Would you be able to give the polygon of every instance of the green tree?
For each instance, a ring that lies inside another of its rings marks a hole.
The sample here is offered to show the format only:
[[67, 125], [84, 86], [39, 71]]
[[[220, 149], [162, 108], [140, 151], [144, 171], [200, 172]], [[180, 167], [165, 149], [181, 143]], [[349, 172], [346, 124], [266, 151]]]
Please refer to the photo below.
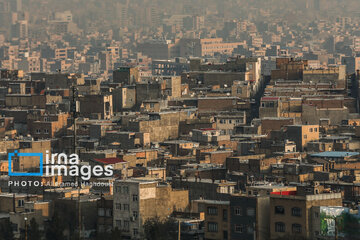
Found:
[[6, 221], [1, 224], [0, 225], [0, 239], [13, 240], [14, 238], [12, 227], [11, 223], [9, 219], [6, 220]]
[[178, 224], [176, 220], [172, 218], [170, 218], [163, 220], [157, 217], [147, 219], [144, 225], [145, 235], [146, 239], [151, 240], [176, 240], [177, 238]]

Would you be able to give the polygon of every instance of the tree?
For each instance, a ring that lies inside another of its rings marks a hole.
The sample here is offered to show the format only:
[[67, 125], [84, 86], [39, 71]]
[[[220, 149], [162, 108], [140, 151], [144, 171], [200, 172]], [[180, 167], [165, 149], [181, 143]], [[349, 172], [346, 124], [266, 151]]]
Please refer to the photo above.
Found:
[[56, 213], [55, 213], [51, 220], [48, 223], [46, 229], [46, 239], [57, 240], [61, 240], [65, 239], [64, 233], [64, 225], [63, 223]]
[[113, 240], [123, 240], [122, 233], [122, 231], [120, 229], [116, 228], [109, 232], [103, 232], [97, 233], [96, 240], [102, 240], [106, 239]]
[[121, 230], [116, 227], [116, 228], [112, 230], [110, 238], [112, 240], [122, 240], [123, 238], [122, 239], [122, 234]]
[[11, 223], [9, 219], [6, 220], [6, 221], [0, 224], [0, 239], [2, 239], [13, 240], [14, 238], [12, 227]]
[[144, 225], [145, 235], [146, 239], [151, 240], [176, 240], [177, 238], [178, 224], [176, 220], [172, 218], [170, 218], [163, 220], [157, 217], [147, 219]]
[[350, 239], [358, 239], [360, 235], [360, 219], [356, 217], [356, 216], [349, 213], [344, 213], [343, 215], [342, 213], [343, 222], [343, 226], [340, 226], [338, 225], [339, 232], [344, 232], [347, 238], [348, 237]]
[[41, 240], [41, 233], [39, 229], [39, 226], [36, 221], [35, 218], [32, 218], [28, 227], [28, 239], [31, 240]]

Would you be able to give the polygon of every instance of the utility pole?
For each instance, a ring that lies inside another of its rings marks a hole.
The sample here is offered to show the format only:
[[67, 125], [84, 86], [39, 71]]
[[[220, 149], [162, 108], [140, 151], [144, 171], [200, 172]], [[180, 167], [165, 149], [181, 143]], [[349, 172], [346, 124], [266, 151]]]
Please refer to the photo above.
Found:
[[[72, 101], [71, 108], [73, 120], [73, 153], [77, 155], [77, 144], [76, 140], [77, 136], [76, 132], [77, 114], [77, 97], [78, 93], [77, 90], [76, 85], [72, 85]], [[78, 184], [78, 223], [79, 239], [81, 240], [82, 238], [82, 226], [81, 207], [81, 199], [80, 195], [81, 191], [81, 180], [80, 176], [76, 176], [76, 181]], [[80, 161], [78, 167], [80, 170]]]
[[178, 225], [178, 240], [181, 240], [181, 223], [179, 218]]
[[28, 238], [27, 233], [28, 235], [28, 229], [27, 222], [28, 218], [26, 217], [24, 218], [25, 222], [25, 240], [29, 239]]

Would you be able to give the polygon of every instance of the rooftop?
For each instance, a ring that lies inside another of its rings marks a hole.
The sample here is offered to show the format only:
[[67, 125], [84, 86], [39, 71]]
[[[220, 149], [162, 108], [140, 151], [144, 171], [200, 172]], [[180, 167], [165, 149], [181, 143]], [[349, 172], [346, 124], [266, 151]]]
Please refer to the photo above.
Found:
[[118, 158], [103, 158], [101, 159], [94, 159], [95, 161], [105, 164], [114, 164], [122, 162], [127, 162], [122, 159]]
[[0, 213], [0, 219], [9, 218], [10, 217], [9, 213]]
[[229, 205], [230, 203], [230, 201], [224, 201], [214, 200], [198, 199], [199, 200], [195, 200], [193, 201], [207, 204], [222, 205]]
[[275, 185], [269, 184], [265, 185], [261, 185], [253, 186], [249, 186], [249, 188], [256, 189], [283, 189], [296, 188], [293, 186], [288, 186], [273, 184]]
[[341, 158], [355, 156], [360, 154], [359, 152], [350, 152], [332, 151], [328, 151], [326, 152], [322, 152], [309, 155], [312, 157], [320, 157], [327, 158], [325, 157], [332, 158]]
[[307, 195], [303, 196], [295, 195], [271, 195], [271, 198], [279, 198], [290, 199], [294, 199], [310, 201], [328, 200], [333, 199], [340, 199], [342, 198], [341, 193], [321, 193], [323, 194]]

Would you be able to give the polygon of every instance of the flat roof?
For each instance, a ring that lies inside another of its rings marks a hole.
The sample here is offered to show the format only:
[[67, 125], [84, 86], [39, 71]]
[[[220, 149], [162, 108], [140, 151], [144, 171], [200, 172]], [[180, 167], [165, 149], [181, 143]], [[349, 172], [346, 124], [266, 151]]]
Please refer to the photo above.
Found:
[[296, 188], [296, 186], [291, 186], [277, 185], [273, 185], [267, 184], [269, 185], [260, 185], [252, 186], [248, 186], [248, 188], [253, 189], [283, 189]]
[[329, 151], [325, 152], [322, 152], [309, 155], [312, 157], [324, 157], [341, 158], [351, 156], [355, 156], [360, 154], [359, 152], [349, 152], [333, 151]]
[[230, 201], [225, 201], [215, 200], [199, 199], [198, 200], [194, 200], [194, 202], [201, 202], [207, 204], [225, 205], [229, 205], [230, 203]]
[[10, 216], [10, 214], [8, 213], [0, 213], [0, 219], [9, 218]]
[[139, 178], [134, 178], [121, 180], [117, 180], [114, 182], [119, 183], [132, 183], [147, 184], [155, 183], [159, 182], [155, 179], [157, 178], [141, 177]]

